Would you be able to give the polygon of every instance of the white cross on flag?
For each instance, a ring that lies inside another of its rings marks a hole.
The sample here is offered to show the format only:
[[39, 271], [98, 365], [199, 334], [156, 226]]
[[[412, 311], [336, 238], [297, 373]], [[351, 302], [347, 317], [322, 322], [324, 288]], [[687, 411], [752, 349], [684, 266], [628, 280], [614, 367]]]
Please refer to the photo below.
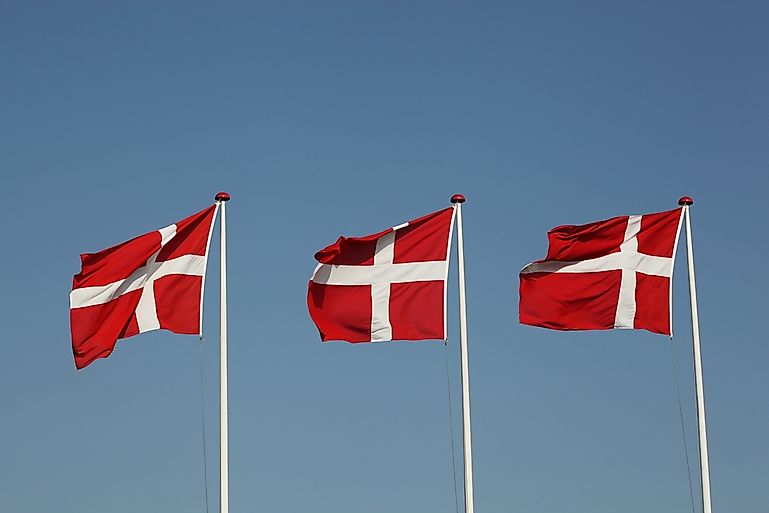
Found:
[[203, 282], [216, 205], [212, 206], [179, 222], [96, 253], [81, 255], [82, 270], [73, 279], [73, 289], [70, 295], [70, 320], [73, 351], [76, 367], [82, 369], [97, 359], [109, 356], [117, 340], [152, 330], [163, 329], [182, 334], [199, 334], [201, 330]]
[[450, 207], [370, 236], [352, 238], [340, 237], [335, 243], [316, 253], [315, 258], [319, 262], [309, 282], [308, 295], [309, 312], [319, 331], [322, 340], [342, 340], [350, 342], [365, 342], [399, 340], [446, 339], [446, 284], [448, 271], [451, 231], [453, 226], [454, 208]]
[[521, 323], [558, 330], [621, 329], [643, 329], [662, 334], [671, 334], [671, 286], [674, 256], [681, 224], [683, 210], [679, 208], [667, 212], [619, 217], [580, 226], [559, 226], [548, 232], [549, 246], [546, 259], [527, 265], [520, 273], [520, 294], [519, 315]]

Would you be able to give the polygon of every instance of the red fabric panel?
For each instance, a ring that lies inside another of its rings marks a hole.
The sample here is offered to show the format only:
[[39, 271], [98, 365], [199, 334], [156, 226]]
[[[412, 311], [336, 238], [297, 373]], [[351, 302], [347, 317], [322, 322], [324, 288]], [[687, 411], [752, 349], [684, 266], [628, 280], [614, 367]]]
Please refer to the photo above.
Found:
[[636, 311], [634, 322], [634, 329], [644, 329], [656, 333], [670, 335], [670, 285], [671, 281], [668, 277], [646, 275], [636, 272]]
[[[116, 281], [127, 278], [133, 271], [145, 265], [150, 256], [160, 248], [161, 238], [157, 230], [95, 253], [81, 254], [81, 272], [73, 277], [73, 288], [107, 285]], [[177, 234], [160, 252], [158, 260], [163, 261], [185, 254], [204, 255], [211, 223], [213, 219], [214, 205], [177, 223]]]
[[641, 230], [637, 237], [638, 243], [638, 251], [645, 254], [664, 257], [672, 257], [680, 217], [682, 213], [682, 208], [678, 208], [666, 212], [647, 214], [642, 217], [641, 226]]
[[[136, 335], [140, 333], [135, 313], [133, 311], [130, 317], [124, 328], [119, 335], [117, 339], [122, 339], [131, 337]], [[135, 292], [141, 292], [140, 290]]]
[[519, 321], [524, 324], [560, 330], [612, 329], [614, 324], [621, 280], [621, 271], [606, 271], [595, 273], [536, 273], [520, 275], [520, 288]]
[[216, 207], [213, 205], [177, 223], [177, 235], [163, 247], [158, 256], [157, 261], [164, 261], [188, 254], [205, 256], [211, 224], [213, 221], [213, 215]]
[[430, 261], [446, 261], [449, 230], [454, 208], [449, 207], [443, 210], [435, 212], [409, 222], [409, 225], [396, 231], [394, 254], [394, 263], [400, 263]]
[[578, 226], [572, 225], [557, 226], [548, 232], [549, 246], [546, 260], [573, 261], [588, 260], [619, 251], [619, 246], [622, 244], [627, 226], [628, 216], [624, 216]]
[[308, 307], [310, 315], [317, 327], [323, 341], [334, 340], [344, 340], [350, 342], [369, 342], [371, 338], [372, 302], [370, 285], [330, 285], [318, 284], [310, 281], [308, 289]]
[[140, 236], [123, 243], [95, 253], [81, 254], [81, 272], [73, 277], [73, 289], [94, 286], [103, 286], [128, 277], [135, 270], [145, 265], [150, 256], [160, 248], [161, 238], [159, 231], [155, 231]]
[[445, 339], [443, 314], [444, 302], [444, 281], [426, 281], [424, 282], [392, 283], [390, 287], [390, 294], [389, 313], [393, 340]]
[[111, 353], [118, 338], [125, 338], [138, 333], [134, 313], [142, 291], [136, 290], [125, 294], [108, 303], [70, 310], [70, 322], [73, 352], [76, 366], [80, 370], [99, 358], [105, 358]]
[[154, 281], [154, 290], [157, 313], [161, 328], [180, 334], [198, 334], [200, 325], [200, 300], [202, 277], [186, 275], [169, 275]]
[[375, 234], [364, 237], [339, 237], [336, 242], [319, 251], [315, 254], [315, 258], [318, 262], [326, 264], [343, 265], [373, 265], [373, 261], [376, 247], [377, 240], [383, 235], [393, 230], [391, 228]]

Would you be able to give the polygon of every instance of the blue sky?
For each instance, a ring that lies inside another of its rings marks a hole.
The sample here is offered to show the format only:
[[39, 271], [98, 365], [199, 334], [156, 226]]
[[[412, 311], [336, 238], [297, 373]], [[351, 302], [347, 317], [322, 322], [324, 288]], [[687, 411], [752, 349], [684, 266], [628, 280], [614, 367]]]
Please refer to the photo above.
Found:
[[[525, 263], [545, 256], [547, 230], [554, 225], [672, 209], [680, 195], [691, 194], [715, 511], [765, 512], [769, 499], [769, 338], [766, 334], [767, 243], [769, 136], [768, 5], [764, 2], [240, 2], [1, 2], [0, 7], [0, 168], [5, 196], [2, 315], [4, 355], [0, 364], [0, 510], [19, 512], [203, 511], [198, 339], [158, 331], [121, 341], [112, 356], [76, 373], [69, 348], [68, 295], [80, 252], [94, 251], [179, 220], [209, 204], [217, 190], [229, 191], [231, 511], [441, 513], [454, 510], [444, 346], [436, 341], [365, 345], [321, 344], [305, 309], [306, 282], [314, 266], [313, 253], [342, 235], [365, 235], [444, 207], [454, 192], [466, 194], [465, 229], [477, 512], [691, 511], [676, 392], [680, 386], [691, 461], [697, 460], [685, 259], [679, 250], [674, 286], [677, 380], [673, 373], [670, 341], [645, 332], [554, 332], [517, 325], [517, 272]], [[205, 391], [211, 511], [217, 503], [217, 297], [206, 297]], [[457, 436], [459, 384], [455, 270], [451, 270], [448, 351]], [[210, 274], [206, 290], [218, 288], [216, 272]]]

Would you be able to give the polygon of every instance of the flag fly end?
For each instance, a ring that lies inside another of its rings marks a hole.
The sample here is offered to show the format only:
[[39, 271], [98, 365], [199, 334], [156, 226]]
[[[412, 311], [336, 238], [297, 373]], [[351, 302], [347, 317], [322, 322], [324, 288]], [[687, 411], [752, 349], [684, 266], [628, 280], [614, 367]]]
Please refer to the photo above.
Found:
[[693, 200], [691, 197], [687, 196], [683, 196], [678, 200], [678, 204], [681, 206], [689, 206], [693, 204]]
[[225, 202], [230, 200], [230, 195], [226, 192], [221, 191], [223, 192], [218, 192], [215, 196], [215, 200], [218, 201], [223, 201]]

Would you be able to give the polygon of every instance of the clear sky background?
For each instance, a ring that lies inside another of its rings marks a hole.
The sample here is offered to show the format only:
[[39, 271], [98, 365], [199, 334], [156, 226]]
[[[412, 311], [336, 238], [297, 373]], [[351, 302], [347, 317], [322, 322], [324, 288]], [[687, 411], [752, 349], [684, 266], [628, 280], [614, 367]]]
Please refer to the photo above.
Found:
[[[76, 373], [69, 346], [68, 297], [81, 252], [98, 250], [181, 219], [209, 205], [218, 190], [229, 191], [231, 512], [452, 513], [454, 505], [444, 347], [440, 342], [369, 344], [321, 343], [306, 310], [306, 283], [314, 266], [313, 253], [343, 235], [365, 235], [444, 207], [453, 193], [465, 193], [465, 232], [477, 512], [591, 513], [692, 511], [675, 387], [680, 386], [696, 495], [699, 491], [685, 254], [679, 250], [674, 287], [676, 381], [670, 340], [643, 331], [560, 333], [518, 325], [518, 270], [546, 253], [546, 232], [551, 226], [671, 209], [684, 193], [696, 199], [692, 210], [710, 440], [714, 512], [769, 512], [769, 339], [767, 335], [769, 143], [769, 5], [765, 2], [242, 2], [52, 2], [0, 0], [0, 163], [3, 224], [0, 386], [0, 510], [10, 512], [204, 512], [198, 338], [157, 331], [119, 342], [112, 356]], [[204, 361], [210, 504], [217, 511], [218, 476], [218, 260], [215, 242], [207, 286]], [[460, 436], [456, 267], [451, 268], [448, 352], [458, 459]]]

